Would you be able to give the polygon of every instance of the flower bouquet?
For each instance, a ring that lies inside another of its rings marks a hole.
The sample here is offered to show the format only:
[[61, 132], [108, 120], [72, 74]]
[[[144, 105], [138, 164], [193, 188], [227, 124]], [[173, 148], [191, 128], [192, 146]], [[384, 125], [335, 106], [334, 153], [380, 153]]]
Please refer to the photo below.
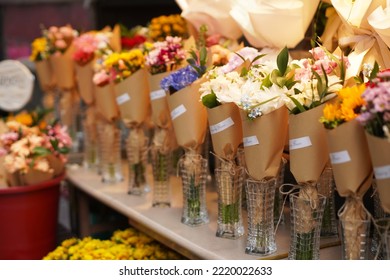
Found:
[[150, 98], [152, 113], [152, 120], [155, 126], [152, 151], [153, 155], [154, 193], [154, 206], [160, 205], [160, 199], [163, 205], [170, 205], [170, 201], [168, 187], [170, 165], [172, 157], [171, 154], [177, 147], [176, 137], [175, 136], [169, 110], [166, 92], [160, 86], [161, 80], [172, 72], [178, 69], [184, 64], [187, 54], [183, 47], [182, 38], [178, 37], [167, 36], [165, 41], [159, 41], [150, 45], [146, 44], [147, 48], [147, 53], [145, 57], [145, 66], [150, 74], [149, 77]]
[[381, 205], [385, 212], [390, 213], [390, 193], [388, 189], [390, 182], [389, 168], [390, 164], [390, 109], [390, 94], [388, 86], [390, 79], [389, 70], [385, 70], [378, 72], [378, 67], [374, 67], [370, 75], [371, 77], [365, 90], [362, 95], [362, 99], [364, 100], [364, 104], [360, 109], [360, 113], [357, 117], [357, 119], [364, 127], [369, 149], [375, 177], [376, 181], [377, 189]]
[[73, 140], [73, 149], [78, 150], [78, 142], [76, 141], [77, 123], [77, 117], [79, 112], [80, 102], [79, 94], [77, 88], [74, 66], [73, 56], [74, 50], [73, 40], [79, 36], [79, 33], [69, 25], [63, 26], [51, 26], [50, 28], [42, 30], [45, 38], [46, 37], [51, 50], [50, 61], [51, 65], [56, 81], [57, 89], [59, 93], [58, 102], [58, 106], [56, 103], [56, 109], [62, 124], [67, 126], [70, 134]]
[[343, 257], [346, 259], [360, 259], [365, 258], [368, 251], [367, 243], [370, 215], [363, 205], [363, 196], [371, 185], [373, 173], [366, 139], [363, 128], [356, 119], [358, 109], [365, 103], [361, 96], [366, 87], [362, 84], [343, 88], [338, 91], [337, 97], [333, 102], [329, 102], [323, 109], [323, 115], [320, 119], [326, 130], [330, 160], [333, 170], [337, 190], [340, 196], [347, 198], [344, 204], [338, 214], [342, 225], [343, 249]]
[[31, 43], [31, 47], [32, 51], [29, 59], [35, 63], [36, 74], [38, 78], [39, 84], [41, 88], [44, 93], [42, 100], [43, 106], [47, 109], [54, 108], [54, 91], [56, 84], [55, 78], [50, 61], [51, 50], [50, 45], [46, 37], [42, 36], [42, 37], [37, 38]]
[[180, 37], [184, 39], [188, 37], [188, 33], [187, 24], [186, 20], [179, 14], [173, 14], [169, 15], [164, 15], [152, 18], [148, 26], [147, 25], [148, 31], [147, 36], [152, 42], [159, 41], [164, 41], [167, 36]]
[[[272, 60], [268, 60], [265, 55], [252, 48], [244, 48], [242, 53], [237, 59], [242, 64], [240, 74], [236, 82], [238, 91], [232, 96], [233, 101], [240, 109], [240, 115], [242, 123], [244, 152], [247, 171], [250, 177], [247, 181], [246, 190], [248, 213], [248, 226], [249, 230], [247, 240], [246, 253], [250, 254], [265, 255], [270, 254], [276, 251], [273, 213], [277, 177], [281, 165], [282, 157], [287, 130], [287, 121], [288, 113], [285, 105], [288, 88], [284, 85], [279, 85], [271, 80], [272, 76], [284, 77], [287, 69], [288, 53], [286, 49], [278, 55], [277, 64]], [[252, 53], [252, 58], [248, 57], [244, 52]], [[279, 68], [275, 69], [278, 63]]]
[[93, 81], [94, 71], [94, 67], [97, 59], [103, 55], [106, 51], [110, 49], [109, 43], [113, 33], [107, 30], [100, 31], [92, 31], [85, 33], [74, 39], [74, 46], [75, 50], [73, 54], [73, 59], [75, 63], [75, 68], [78, 90], [83, 101], [87, 106], [83, 120], [84, 138], [84, 165], [89, 168], [93, 168], [97, 166], [99, 160], [97, 154], [97, 137], [96, 114], [95, 89]]
[[[183, 209], [181, 221], [185, 224], [192, 226], [200, 225], [208, 222], [208, 215], [206, 206], [205, 195], [207, 168], [207, 162], [200, 153], [199, 149], [204, 142], [207, 129], [207, 113], [205, 108], [199, 101], [199, 90], [200, 86], [204, 80], [203, 76], [206, 70], [207, 49], [204, 45], [198, 50], [191, 50], [192, 57], [187, 61], [191, 64], [173, 72], [169, 75], [161, 80], [160, 84], [162, 89], [166, 90], [169, 109], [178, 145], [185, 150], [185, 154], [179, 161], [180, 174], [182, 179], [183, 189]], [[191, 126], [187, 125], [191, 122]]]
[[130, 29], [129, 29], [125, 26], [121, 24], [120, 23], [121, 39], [120, 37], [121, 43], [121, 49], [124, 50], [130, 50], [134, 48], [140, 48], [142, 45], [147, 39], [147, 32], [148, 32], [147, 28], [140, 26], [136, 26]]
[[72, 145], [72, 141], [67, 132], [66, 127], [62, 126], [58, 123], [48, 124], [43, 120], [46, 110], [39, 109], [30, 113], [23, 112], [6, 122], [6, 131], [0, 137], [0, 153], [4, 158], [3, 166], [6, 172], [7, 182], [9, 186], [20, 186], [37, 184], [51, 179], [60, 175], [64, 172], [64, 167], [67, 160], [66, 154], [70, 151]]
[[116, 98], [116, 102], [119, 108], [120, 118], [129, 131], [126, 143], [127, 158], [129, 163], [129, 193], [138, 195], [142, 194], [149, 189], [146, 181], [146, 167], [148, 140], [143, 130], [142, 126], [144, 122], [149, 115], [150, 107], [149, 90], [144, 55], [141, 49], [133, 49], [128, 51], [123, 51], [119, 53], [114, 52], [107, 57], [104, 64], [113, 82], [114, 91]]

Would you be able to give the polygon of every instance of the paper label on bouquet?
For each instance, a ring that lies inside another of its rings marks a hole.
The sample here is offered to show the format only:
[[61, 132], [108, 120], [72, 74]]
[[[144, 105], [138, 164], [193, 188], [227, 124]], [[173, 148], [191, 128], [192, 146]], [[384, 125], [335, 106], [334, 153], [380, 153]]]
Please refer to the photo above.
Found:
[[377, 180], [390, 179], [390, 165], [388, 165], [384, 166], [374, 167], [374, 171], [375, 177]]
[[175, 119], [186, 112], [187, 111], [184, 105], [179, 105], [179, 106], [175, 108], [175, 109], [171, 111], [171, 119], [173, 120]]
[[125, 93], [121, 95], [116, 98], [117, 104], [120, 105], [126, 102], [130, 101], [131, 98], [130, 97], [128, 93]]
[[292, 139], [289, 140], [289, 149], [292, 150], [305, 148], [311, 146], [312, 146], [312, 141], [311, 143], [310, 137], [306, 136], [307, 137], [303, 137]]
[[338, 164], [345, 163], [351, 161], [350, 155], [349, 155], [348, 151], [345, 150], [343, 151], [332, 153], [330, 153], [330, 159], [332, 164]]
[[157, 90], [153, 91], [150, 93], [150, 97], [152, 101], [153, 100], [164, 98], [166, 96], [166, 92], [162, 89]]
[[244, 147], [255, 146], [253, 145], [258, 145], [259, 143], [257, 136], [251, 136], [247, 137], [244, 137], [243, 139], [243, 143]]
[[210, 132], [211, 134], [215, 134], [220, 132], [234, 125], [234, 122], [231, 117], [228, 118], [216, 124], [210, 126]]

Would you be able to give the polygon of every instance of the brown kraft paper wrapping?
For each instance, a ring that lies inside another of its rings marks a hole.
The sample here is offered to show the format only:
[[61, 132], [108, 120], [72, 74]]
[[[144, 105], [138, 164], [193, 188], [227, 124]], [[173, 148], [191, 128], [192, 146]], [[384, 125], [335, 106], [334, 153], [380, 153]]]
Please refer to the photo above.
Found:
[[390, 142], [386, 139], [376, 137], [365, 132], [368, 144], [371, 160], [373, 165], [376, 182], [377, 189], [379, 196], [381, 205], [385, 212], [390, 213]]
[[328, 149], [326, 139], [326, 132], [323, 124], [319, 122], [319, 120], [323, 113], [323, 107], [326, 105], [324, 104], [315, 108], [297, 115], [289, 115], [289, 143], [290, 165], [290, 169], [295, 178], [298, 183], [309, 182], [317, 182], [329, 159]]
[[95, 90], [96, 108], [98, 114], [99, 114], [105, 119], [110, 122], [118, 118], [119, 114], [119, 111], [116, 103], [114, 91], [112, 84], [108, 84], [104, 86], [95, 86]]
[[112, 36], [110, 39], [110, 46], [113, 50], [115, 52], [121, 52], [121, 34], [120, 25], [116, 24], [113, 29], [112, 32]]
[[150, 107], [149, 88], [146, 69], [143, 68], [137, 71], [133, 74], [124, 80], [114, 85], [114, 89], [117, 103], [120, 111], [120, 116], [125, 125], [129, 127], [138, 126], [142, 124], [146, 119], [150, 111]]
[[[153, 75], [149, 75], [149, 85], [151, 105], [152, 116], [152, 120], [154, 124], [162, 128], [165, 128], [171, 125], [171, 120], [170, 113], [168, 105], [167, 97], [162, 94], [163, 91], [160, 86], [160, 82], [162, 79], [170, 74], [170, 72], [166, 72], [162, 73]], [[156, 93], [161, 90], [161, 97], [156, 99]]]
[[326, 130], [327, 139], [330, 158], [337, 190], [340, 196], [345, 197], [354, 195], [363, 196], [371, 185], [372, 179], [372, 169], [367, 142], [365, 137], [363, 128], [356, 120], [352, 120], [343, 124], [336, 128], [331, 130]]
[[223, 158], [228, 160], [232, 160], [236, 155], [238, 147], [242, 142], [242, 125], [239, 108], [233, 103], [225, 103], [211, 109], [207, 108], [208, 119], [212, 141], [213, 149], [216, 155]]
[[57, 157], [53, 155], [48, 155], [47, 158], [48, 161], [51, 169], [53, 169], [53, 176], [55, 177], [62, 174], [65, 170], [65, 165], [63, 161]]
[[56, 84], [55, 76], [54, 75], [50, 61], [47, 59], [44, 60], [35, 62], [35, 66], [38, 79], [40, 86], [44, 92], [54, 87]]
[[201, 84], [205, 79], [201, 78], [196, 81], [189, 86], [178, 91], [167, 97], [172, 121], [178, 145], [184, 148], [191, 149], [197, 149], [204, 141], [207, 128], [207, 113], [206, 109], [200, 101], [199, 89]]
[[37, 170], [30, 170], [29, 172], [20, 175], [22, 185], [32, 185], [41, 183], [49, 180], [53, 178], [54, 176], [55, 175], [51, 172], [45, 172]]
[[61, 89], [70, 89], [75, 87], [75, 77], [74, 62], [72, 57], [74, 50], [73, 43], [66, 51], [65, 53], [58, 55], [52, 55], [50, 58], [51, 65], [58, 85]]
[[94, 101], [94, 96], [93, 89], [94, 91], [93, 78], [94, 73], [93, 69], [93, 65], [94, 61], [92, 61], [82, 66], [75, 63], [75, 71], [77, 80], [78, 90], [83, 101], [88, 105], [92, 104]]
[[[244, 143], [244, 149], [247, 171], [252, 178], [256, 180], [260, 180], [271, 177], [275, 177], [278, 173], [285, 143], [286, 136], [288, 129], [288, 109], [284, 106], [280, 108], [253, 120], [248, 119], [247, 114], [245, 111], [240, 110], [241, 115]], [[253, 144], [253, 142], [247, 139], [255, 139], [259, 144]]]

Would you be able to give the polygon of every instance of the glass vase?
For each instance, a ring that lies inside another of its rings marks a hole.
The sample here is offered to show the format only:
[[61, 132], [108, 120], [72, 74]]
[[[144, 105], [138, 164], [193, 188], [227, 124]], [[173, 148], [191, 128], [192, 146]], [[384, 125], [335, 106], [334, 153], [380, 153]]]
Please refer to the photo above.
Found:
[[[243, 181], [246, 182], [248, 178], [248, 175], [246, 171], [245, 156], [244, 149], [243, 147], [239, 147], [237, 150], [236, 161], [237, 165], [243, 168], [244, 172], [243, 177]], [[246, 209], [247, 207], [246, 194], [246, 190], [244, 186], [242, 189], [242, 204], [241, 202], [242, 208]]]
[[111, 184], [123, 181], [122, 167], [121, 160], [121, 131], [119, 128], [117, 123], [113, 122], [108, 122], [100, 119], [97, 123], [98, 134], [99, 140], [99, 153], [101, 161], [101, 170], [102, 182]]
[[374, 213], [374, 217], [373, 217], [378, 228], [373, 232], [371, 242], [371, 253], [373, 257], [374, 255], [374, 259], [379, 260], [386, 259], [386, 254], [384, 250], [384, 244], [382, 244], [382, 238], [380, 233], [381, 229], [381, 224], [386, 221], [390, 219], [390, 214], [385, 212], [380, 203], [380, 201], [378, 193], [376, 190], [376, 183], [375, 178], [372, 183], [372, 184], [374, 191], [373, 198], [374, 210], [373, 215]]
[[246, 184], [247, 212], [248, 210], [248, 234], [246, 244], [245, 253], [255, 255], [265, 256], [274, 253], [277, 249], [275, 240], [274, 223], [274, 207], [275, 193], [277, 178], [272, 178], [270, 179], [264, 179], [259, 181], [257, 180], [247, 179]]
[[219, 168], [214, 170], [217, 185], [218, 199], [218, 210], [217, 229], [216, 236], [221, 238], [236, 239], [244, 234], [244, 230], [242, 218], [241, 208], [242, 197], [241, 199], [244, 169], [231, 162], [222, 162]]
[[322, 220], [323, 215], [326, 202], [326, 198], [322, 195], [318, 195], [318, 199], [308, 199], [300, 197], [296, 192], [289, 195], [290, 204], [291, 232], [290, 250], [289, 248], [288, 260], [319, 260], [320, 236]]
[[338, 237], [338, 222], [336, 217], [335, 202], [334, 191], [335, 193], [335, 184], [332, 167], [328, 165], [326, 166], [319, 179], [317, 183], [317, 187], [319, 194], [320, 194], [326, 197], [326, 202], [322, 221], [321, 232], [321, 237]]
[[279, 223], [280, 224], [284, 224], [284, 223], [283, 202], [284, 198], [282, 194], [279, 190], [279, 188], [284, 182], [284, 177], [287, 164], [287, 159], [283, 158], [282, 158], [279, 172], [276, 178], [276, 188], [275, 192], [274, 211], [274, 221], [275, 225]]
[[128, 187], [128, 194], [135, 195], [142, 195], [145, 193], [150, 191], [150, 188], [146, 180], [146, 170], [148, 158], [148, 138], [146, 138], [142, 129], [138, 128], [130, 128], [128, 136], [126, 142], [126, 151], [129, 170]]
[[369, 238], [371, 222], [369, 219], [365, 220], [340, 219], [341, 229], [341, 235], [342, 259], [347, 260], [364, 260], [368, 259], [369, 255]]
[[170, 188], [169, 184], [170, 172], [172, 158], [172, 154], [170, 151], [166, 151], [161, 147], [153, 146], [151, 149], [151, 159], [153, 171], [153, 194], [152, 207], [171, 207], [170, 194]]
[[93, 124], [87, 123], [84, 119], [83, 124], [84, 137], [83, 152], [83, 166], [88, 169], [94, 170], [98, 170], [97, 169], [99, 165], [99, 155], [98, 146], [97, 127], [96, 123]]
[[182, 180], [183, 194], [183, 206], [181, 222], [189, 226], [198, 226], [209, 222], [209, 219], [206, 204], [206, 186], [208, 171], [208, 162], [201, 155], [196, 153], [193, 151], [186, 151], [183, 157], [178, 161], [179, 169], [179, 174]]
[[390, 260], [390, 218], [386, 216], [386, 218], [375, 219], [374, 222], [375, 226], [374, 228], [373, 237], [372, 241], [376, 240], [377, 242], [375, 247], [375, 251], [371, 252], [373, 253], [373, 258], [376, 260]]

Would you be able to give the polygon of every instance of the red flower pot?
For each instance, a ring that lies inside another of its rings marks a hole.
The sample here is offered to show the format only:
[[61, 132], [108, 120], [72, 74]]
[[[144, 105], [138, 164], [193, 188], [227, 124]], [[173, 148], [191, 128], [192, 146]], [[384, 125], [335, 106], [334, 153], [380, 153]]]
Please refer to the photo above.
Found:
[[58, 218], [59, 188], [64, 175], [63, 174], [53, 179], [36, 185], [11, 187], [0, 190], [0, 259], [6, 259], [10, 260], [19, 259], [28, 260], [41, 259], [56, 247], [56, 238]]

